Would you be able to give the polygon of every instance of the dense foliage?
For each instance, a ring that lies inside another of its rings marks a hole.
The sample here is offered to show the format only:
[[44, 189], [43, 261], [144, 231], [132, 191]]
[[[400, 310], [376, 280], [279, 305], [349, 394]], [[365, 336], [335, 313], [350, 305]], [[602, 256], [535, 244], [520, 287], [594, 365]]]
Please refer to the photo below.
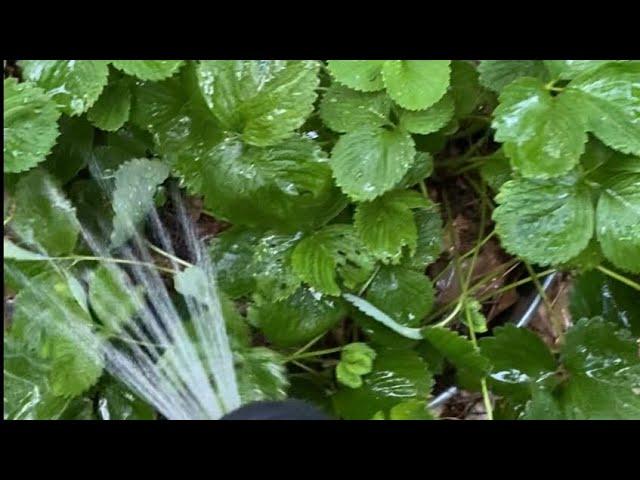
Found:
[[[143, 228], [152, 208], [167, 209], [166, 187], [176, 183], [187, 196], [203, 200], [200, 215], [223, 231], [206, 240], [216, 270], [238, 365], [242, 401], [292, 396], [309, 400], [337, 417], [348, 419], [432, 419], [429, 399], [451, 383], [482, 396], [492, 417], [527, 419], [640, 418], [640, 134], [640, 61], [410, 61], [400, 60], [324, 61], [149, 61], [27, 60], [18, 62], [19, 76], [4, 79], [5, 284], [13, 297], [13, 313], [4, 335], [4, 418], [156, 418], [152, 409], [104, 372], [103, 359], [84, 355], [67, 340], [42, 327], [39, 317], [63, 324], [71, 315], [109, 339], [137, 315], [133, 296], [145, 291], [122, 291], [80, 237], [82, 227], [100, 232], [112, 253], [132, 239], [132, 228]], [[522, 274], [517, 280], [539, 287], [540, 266], [572, 274], [570, 309], [574, 323], [551, 346], [533, 332], [488, 318], [490, 303], [498, 293], [485, 288], [501, 270], [481, 279], [472, 276], [474, 263], [493, 232]], [[470, 248], [462, 251], [456, 238], [452, 185], [462, 184], [474, 194], [479, 236]], [[433, 279], [446, 269], [454, 273], [459, 287], [453, 300], [441, 301]], [[182, 295], [199, 295], [187, 268], [175, 287]], [[44, 288], [52, 297], [35, 294]]]

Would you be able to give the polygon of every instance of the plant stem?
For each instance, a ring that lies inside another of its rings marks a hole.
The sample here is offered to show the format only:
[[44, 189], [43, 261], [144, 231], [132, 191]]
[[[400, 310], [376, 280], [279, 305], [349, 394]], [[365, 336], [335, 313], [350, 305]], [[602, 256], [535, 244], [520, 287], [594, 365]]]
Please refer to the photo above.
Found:
[[640, 292], [640, 284], [620, 274], [610, 270], [601, 265], [596, 268], [606, 275], [621, 282], [634, 289]]
[[343, 347], [336, 347], [328, 349], [310, 352], [304, 353], [298, 355], [294, 355], [285, 360], [288, 362], [293, 362], [301, 359], [325, 355], [342, 351]]
[[104, 257], [82, 256], [64, 256], [62, 257], [45, 257], [41, 259], [32, 259], [35, 261], [62, 260], [74, 260], [75, 262], [82, 261], [101, 261], [115, 263], [144, 266], [168, 273], [175, 274], [180, 273], [172, 269], [163, 267], [150, 263], [139, 261]]
[[153, 244], [147, 240], [146, 242], [150, 249], [155, 252], [161, 255], [174, 261], [179, 264], [188, 268], [194, 266], [194, 265], [175, 256], [161, 249]]
[[523, 262], [533, 281], [535, 287], [538, 293], [541, 297], [550, 317], [553, 330], [556, 337], [561, 341], [563, 336], [562, 328], [562, 324], [553, 311], [553, 307], [547, 296], [545, 291], [535, 275], [534, 270], [528, 262], [525, 261]]

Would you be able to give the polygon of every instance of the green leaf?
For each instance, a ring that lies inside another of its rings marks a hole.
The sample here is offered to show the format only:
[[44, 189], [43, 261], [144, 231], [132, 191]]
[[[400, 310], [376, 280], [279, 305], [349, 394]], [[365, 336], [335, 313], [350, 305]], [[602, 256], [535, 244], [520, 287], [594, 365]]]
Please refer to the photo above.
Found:
[[412, 133], [419, 134], [427, 134], [435, 132], [444, 127], [453, 117], [455, 109], [455, 105], [452, 95], [446, 94], [439, 101], [427, 109], [414, 111], [408, 110], [401, 110], [399, 116], [399, 123], [400, 127]]
[[57, 180], [41, 169], [36, 169], [23, 176], [17, 184], [15, 195], [16, 206], [13, 219], [11, 223], [11, 228], [22, 241], [38, 250], [43, 251], [52, 256], [67, 254], [73, 250], [77, 242], [80, 226], [75, 214], [75, 209], [64, 195]]
[[256, 347], [234, 352], [236, 356], [236, 373], [240, 396], [243, 404], [252, 402], [269, 400], [273, 401], [286, 399], [286, 390], [289, 384], [282, 358], [279, 354], [265, 347]]
[[99, 415], [102, 420], [156, 420], [156, 414], [152, 407], [148, 405], [143, 401], [124, 387], [114, 381], [110, 381], [107, 385], [101, 388], [97, 402]]
[[383, 311], [401, 325], [409, 327], [419, 327], [422, 320], [431, 310], [435, 301], [435, 296], [430, 279], [423, 274], [398, 266], [385, 266], [380, 269], [367, 289], [366, 298], [372, 305]]
[[434, 414], [429, 410], [425, 401], [417, 400], [410, 400], [408, 401], [399, 403], [390, 409], [390, 420], [435, 420]]
[[482, 355], [488, 359], [492, 366], [492, 370], [489, 379], [493, 389], [498, 393], [512, 397], [527, 399], [531, 393], [531, 385], [551, 375], [557, 368], [555, 359], [543, 341], [534, 332], [508, 324], [504, 326], [496, 328], [492, 337], [485, 337], [479, 340], [479, 344]]
[[583, 319], [567, 332], [562, 350], [562, 360], [569, 375], [568, 383], [562, 392], [561, 398], [567, 418], [584, 419], [640, 419], [640, 360], [637, 342], [627, 330], [616, 329], [614, 324], [597, 317], [590, 319]]
[[319, 109], [320, 116], [325, 124], [334, 131], [343, 133], [366, 127], [376, 128], [381, 127], [390, 123], [389, 118], [392, 102], [384, 92], [366, 93], [356, 91], [333, 83], [322, 99]]
[[423, 329], [423, 335], [431, 347], [438, 351], [452, 364], [459, 370], [464, 370], [466, 374], [474, 378], [479, 379], [487, 375], [490, 367], [489, 361], [476, 349], [471, 341], [452, 330], [443, 327], [431, 326]]
[[630, 329], [634, 335], [640, 336], [640, 305], [638, 301], [638, 292], [630, 287], [597, 271], [589, 271], [573, 279], [570, 295], [570, 309], [571, 315], [574, 320], [599, 316], [612, 323], [616, 323], [621, 327]]
[[382, 68], [385, 60], [329, 60], [327, 65], [329, 70], [337, 81], [353, 89], [364, 92], [369, 92], [381, 90], [385, 87], [382, 76]]
[[91, 307], [102, 324], [112, 333], [118, 333], [130, 322], [142, 304], [141, 292], [133, 289], [121, 270], [104, 265], [100, 265], [93, 273], [89, 285], [89, 300]]
[[111, 242], [113, 247], [119, 247], [131, 237], [150, 211], [154, 208], [153, 197], [158, 186], [165, 181], [169, 174], [169, 169], [165, 164], [157, 160], [139, 159], [134, 159], [122, 165], [115, 174], [115, 189], [113, 193], [113, 209], [115, 213], [113, 221], [113, 231], [111, 235]]
[[375, 351], [364, 343], [357, 342], [346, 345], [341, 352], [341, 358], [336, 368], [336, 380], [341, 384], [351, 388], [360, 388], [363, 384], [362, 376], [371, 372], [374, 361], [377, 355]]
[[433, 170], [433, 158], [431, 154], [427, 152], [417, 152], [416, 157], [413, 164], [406, 173], [398, 185], [398, 189], [402, 187], [407, 188], [411, 187], [419, 183], [432, 174]]
[[371, 200], [394, 187], [405, 175], [414, 162], [416, 153], [413, 140], [407, 132], [397, 129], [392, 130], [364, 128], [344, 134], [337, 142], [334, 147], [329, 161], [338, 185], [354, 200], [361, 201]]
[[487, 88], [497, 93], [499, 93], [507, 86], [517, 79], [524, 77], [532, 77], [544, 82], [549, 80], [549, 74], [542, 60], [482, 60], [478, 68], [480, 83]]
[[334, 184], [327, 159], [323, 151], [311, 140], [296, 136], [276, 146], [263, 148], [248, 146], [235, 139], [228, 139], [210, 151], [204, 167], [203, 189], [205, 194], [205, 205], [219, 217], [234, 223], [256, 227], [263, 226], [289, 232], [320, 226], [335, 216], [346, 205], [346, 200]]
[[336, 367], [336, 378], [337, 382], [343, 385], [354, 389], [359, 388], [363, 385], [363, 381], [360, 375], [353, 372], [347, 368], [346, 364], [340, 362]]
[[20, 172], [28, 170], [44, 160], [46, 156], [54, 145], [59, 134], [57, 122], [60, 114], [54, 102], [39, 88], [28, 82], [18, 84], [16, 80], [12, 78], [4, 79], [4, 108], [3, 112], [4, 132], [3, 154], [4, 158], [4, 172]]
[[606, 63], [611, 62], [611, 60], [544, 60], [545, 65], [553, 77], [565, 80], [570, 80], [582, 73], [588, 71], [593, 70]]
[[198, 76], [200, 88], [209, 107], [222, 126], [229, 131], [240, 133], [243, 141], [254, 146], [264, 146], [275, 145], [292, 136], [293, 132], [302, 125], [313, 109], [313, 105], [317, 97], [315, 90], [319, 82], [318, 74], [319, 66], [318, 61], [226, 60], [202, 60], [198, 67]]
[[[640, 274], [640, 172], [633, 174], [620, 174], [613, 177], [601, 193], [596, 210], [596, 228], [597, 236], [604, 254], [615, 266], [623, 270]], [[635, 160], [640, 163], [640, 158]]]
[[346, 314], [346, 308], [341, 299], [330, 298], [309, 289], [300, 287], [294, 294], [283, 300], [262, 302], [255, 307], [251, 315], [257, 325], [270, 342], [278, 346], [287, 347], [303, 344], [334, 327]]
[[603, 262], [604, 256], [599, 243], [594, 236], [584, 250], [583, 250], [575, 257], [563, 264], [563, 268], [568, 269], [582, 271], [587, 271], [595, 268]]
[[93, 343], [88, 346], [78, 343], [80, 340], [64, 334], [64, 336], [51, 337], [49, 346], [52, 358], [50, 376], [52, 391], [57, 395], [71, 397], [79, 395], [87, 390], [96, 383], [102, 374], [103, 366], [103, 360], [100, 355], [97, 346], [93, 344], [95, 337], [88, 341]]
[[589, 130], [610, 147], [625, 153], [640, 156], [640, 87], [640, 61], [620, 63], [607, 63], [594, 70], [588, 70], [576, 77], [561, 96], [568, 96], [573, 104], [574, 118], [581, 118]]
[[456, 60], [451, 62], [451, 92], [455, 105], [455, 113], [457, 118], [462, 118], [472, 114], [482, 100], [485, 92], [479, 82], [479, 74], [476, 68], [471, 62], [467, 61]]
[[257, 243], [261, 236], [261, 232], [241, 227], [234, 227], [223, 232], [214, 239], [210, 248], [210, 255], [215, 268], [220, 288], [232, 298], [239, 298], [252, 292], [255, 286], [255, 277], [256, 272], [252, 265], [254, 252]]
[[59, 124], [61, 133], [51, 153], [42, 166], [59, 179], [64, 185], [75, 177], [87, 164], [92, 153], [94, 138], [94, 129], [90, 123], [83, 117], [69, 117], [65, 116], [60, 119]]
[[430, 207], [430, 202], [425, 199], [417, 191], [401, 190], [393, 190], [371, 201], [358, 204], [354, 218], [354, 224], [363, 243], [374, 256], [386, 263], [398, 263], [402, 255], [402, 250], [404, 246], [408, 247], [411, 254], [415, 251], [417, 243], [417, 229], [412, 209], [426, 208]]
[[373, 270], [375, 262], [360, 241], [351, 225], [334, 224], [327, 226], [304, 238], [298, 243], [292, 253], [291, 260], [293, 270], [301, 279], [320, 292], [335, 296], [340, 295], [341, 289], [336, 280], [336, 274], [338, 274], [347, 288], [355, 288], [366, 281]]
[[594, 212], [589, 189], [577, 180], [574, 174], [555, 179], [553, 183], [529, 179], [511, 180], [504, 184], [496, 198], [499, 205], [492, 215], [496, 225], [496, 230], [506, 250], [530, 262], [542, 265], [547, 265], [565, 262], [579, 254], [588, 244], [593, 235], [594, 225]]
[[503, 149], [500, 149], [489, 156], [484, 158], [479, 170], [480, 174], [489, 187], [496, 192], [498, 192], [504, 183], [505, 183], [512, 178], [512, 172], [510, 163], [508, 159], [505, 155]]
[[422, 209], [415, 212], [414, 217], [418, 231], [415, 253], [410, 256], [409, 251], [403, 260], [401, 265], [417, 270], [423, 271], [426, 266], [434, 262], [440, 255], [443, 249], [443, 229], [441, 216], [437, 205], [434, 204], [427, 209]]
[[450, 77], [450, 61], [446, 60], [389, 60], [384, 63], [382, 71], [385, 86], [389, 95], [398, 105], [408, 110], [423, 110], [430, 107], [443, 97], [449, 85]]
[[294, 247], [301, 238], [301, 234], [289, 235], [279, 235], [270, 233], [260, 239], [254, 251], [253, 257], [254, 273], [257, 291], [268, 299], [276, 301], [282, 300], [293, 294], [297, 289], [301, 282], [300, 278], [294, 273], [291, 263], [291, 257]]
[[173, 75], [183, 64], [184, 60], [113, 60], [112, 65], [128, 74], [144, 80], [155, 81], [162, 80]]
[[525, 408], [522, 414], [519, 418], [523, 420], [564, 420], [565, 418], [561, 407], [556, 398], [546, 388], [534, 387], [532, 390], [532, 398], [526, 403]]
[[465, 314], [463, 315], [464, 321], [468, 328], [473, 330], [476, 333], [484, 333], [488, 331], [487, 320], [482, 311], [482, 305], [475, 299], [466, 298], [463, 303], [463, 307]]
[[433, 384], [433, 380], [427, 366], [417, 353], [411, 350], [382, 349], [377, 352], [377, 356], [374, 362], [372, 372], [364, 377], [362, 387], [356, 389], [348, 388], [340, 389], [332, 398], [336, 410], [344, 419], [371, 419], [379, 410], [386, 411], [400, 403], [412, 400], [426, 401], [429, 395]]
[[495, 139], [500, 142], [504, 142], [504, 151], [510, 159], [513, 167], [526, 177], [548, 178], [566, 173], [577, 164], [584, 149], [587, 137], [581, 118], [573, 114], [571, 100], [563, 95], [552, 97], [539, 80], [524, 78], [512, 83], [502, 91], [498, 108], [494, 112], [494, 119], [492, 125], [496, 130]]
[[4, 406], [3, 420], [52, 420], [57, 419], [62, 415], [70, 400], [55, 395], [52, 391], [49, 376], [51, 369], [50, 363], [36, 355], [22, 344], [5, 333], [3, 342], [4, 346], [3, 366]]
[[36, 253], [30, 251], [18, 246], [6, 237], [4, 237], [3, 244], [3, 255], [4, 259], [27, 260], [45, 260], [47, 257], [43, 255]]
[[79, 115], [85, 112], [96, 102], [108, 80], [108, 62], [103, 60], [26, 60], [20, 62], [24, 79], [34, 82], [48, 93], [62, 111], [70, 116]]
[[97, 101], [89, 110], [86, 117], [97, 127], [106, 131], [114, 131], [122, 127], [129, 117], [131, 102], [131, 94], [128, 82], [125, 80], [117, 80], [110, 83], [105, 87]]

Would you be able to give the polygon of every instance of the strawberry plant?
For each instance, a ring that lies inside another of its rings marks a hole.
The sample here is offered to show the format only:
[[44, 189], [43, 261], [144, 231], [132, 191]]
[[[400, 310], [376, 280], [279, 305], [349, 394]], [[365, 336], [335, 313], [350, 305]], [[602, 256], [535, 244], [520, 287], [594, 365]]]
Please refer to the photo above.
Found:
[[[222, 414], [234, 404], [294, 397], [312, 403], [332, 417], [347, 419], [433, 419], [465, 415], [454, 408], [464, 401], [480, 407], [486, 419], [640, 419], [640, 61], [282, 60], [144, 60], [22, 60], [5, 69], [4, 90], [4, 362], [4, 419], [154, 419], [162, 415], [219, 417], [215, 399], [198, 390], [200, 363], [215, 373]], [[162, 372], [166, 385], [132, 373], [112, 345], [136, 355], [149, 371]], [[534, 295], [543, 301], [535, 330], [514, 325]], [[134, 333], [145, 338], [179, 337], [183, 342], [166, 348], [132, 341]], [[215, 334], [221, 352], [229, 351], [233, 369], [226, 370], [204, 340]], [[431, 401], [452, 385], [467, 393], [444, 407]], [[219, 309], [225, 329], [207, 333]], [[153, 316], [160, 316], [171, 329], [154, 329]], [[552, 272], [556, 283], [546, 290], [541, 283]]]

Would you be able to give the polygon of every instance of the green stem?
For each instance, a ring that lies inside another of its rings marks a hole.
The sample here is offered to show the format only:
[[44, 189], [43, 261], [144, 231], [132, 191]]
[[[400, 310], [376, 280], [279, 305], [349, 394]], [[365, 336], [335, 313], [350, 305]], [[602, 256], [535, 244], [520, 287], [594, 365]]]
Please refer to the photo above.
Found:
[[194, 265], [179, 258], [165, 251], [154, 245], [150, 241], [145, 241], [151, 250], [161, 255], [174, 261], [179, 264], [188, 268], [194, 266]]
[[67, 256], [65, 257], [45, 257], [41, 259], [34, 259], [34, 261], [63, 260], [72, 260], [76, 262], [81, 261], [100, 261], [123, 264], [136, 265], [144, 266], [168, 273], [175, 274], [180, 273], [172, 269], [158, 266], [154, 264], [140, 261], [103, 257], [81, 256]]
[[532, 279], [535, 287], [543, 302], [547, 310], [551, 320], [552, 327], [554, 331], [556, 338], [562, 339], [563, 335], [562, 328], [562, 324], [555, 314], [552, 306], [544, 289], [537, 278], [533, 269], [529, 263], [525, 261], [524, 264]]
[[606, 275], [621, 282], [634, 289], [640, 292], [640, 285], [632, 280], [620, 274], [610, 270], [601, 265], [596, 268]]
[[285, 360], [287, 362], [293, 362], [301, 359], [319, 356], [326, 355], [342, 351], [343, 347], [336, 347], [328, 349], [310, 352], [304, 353], [298, 355], [294, 355]]

